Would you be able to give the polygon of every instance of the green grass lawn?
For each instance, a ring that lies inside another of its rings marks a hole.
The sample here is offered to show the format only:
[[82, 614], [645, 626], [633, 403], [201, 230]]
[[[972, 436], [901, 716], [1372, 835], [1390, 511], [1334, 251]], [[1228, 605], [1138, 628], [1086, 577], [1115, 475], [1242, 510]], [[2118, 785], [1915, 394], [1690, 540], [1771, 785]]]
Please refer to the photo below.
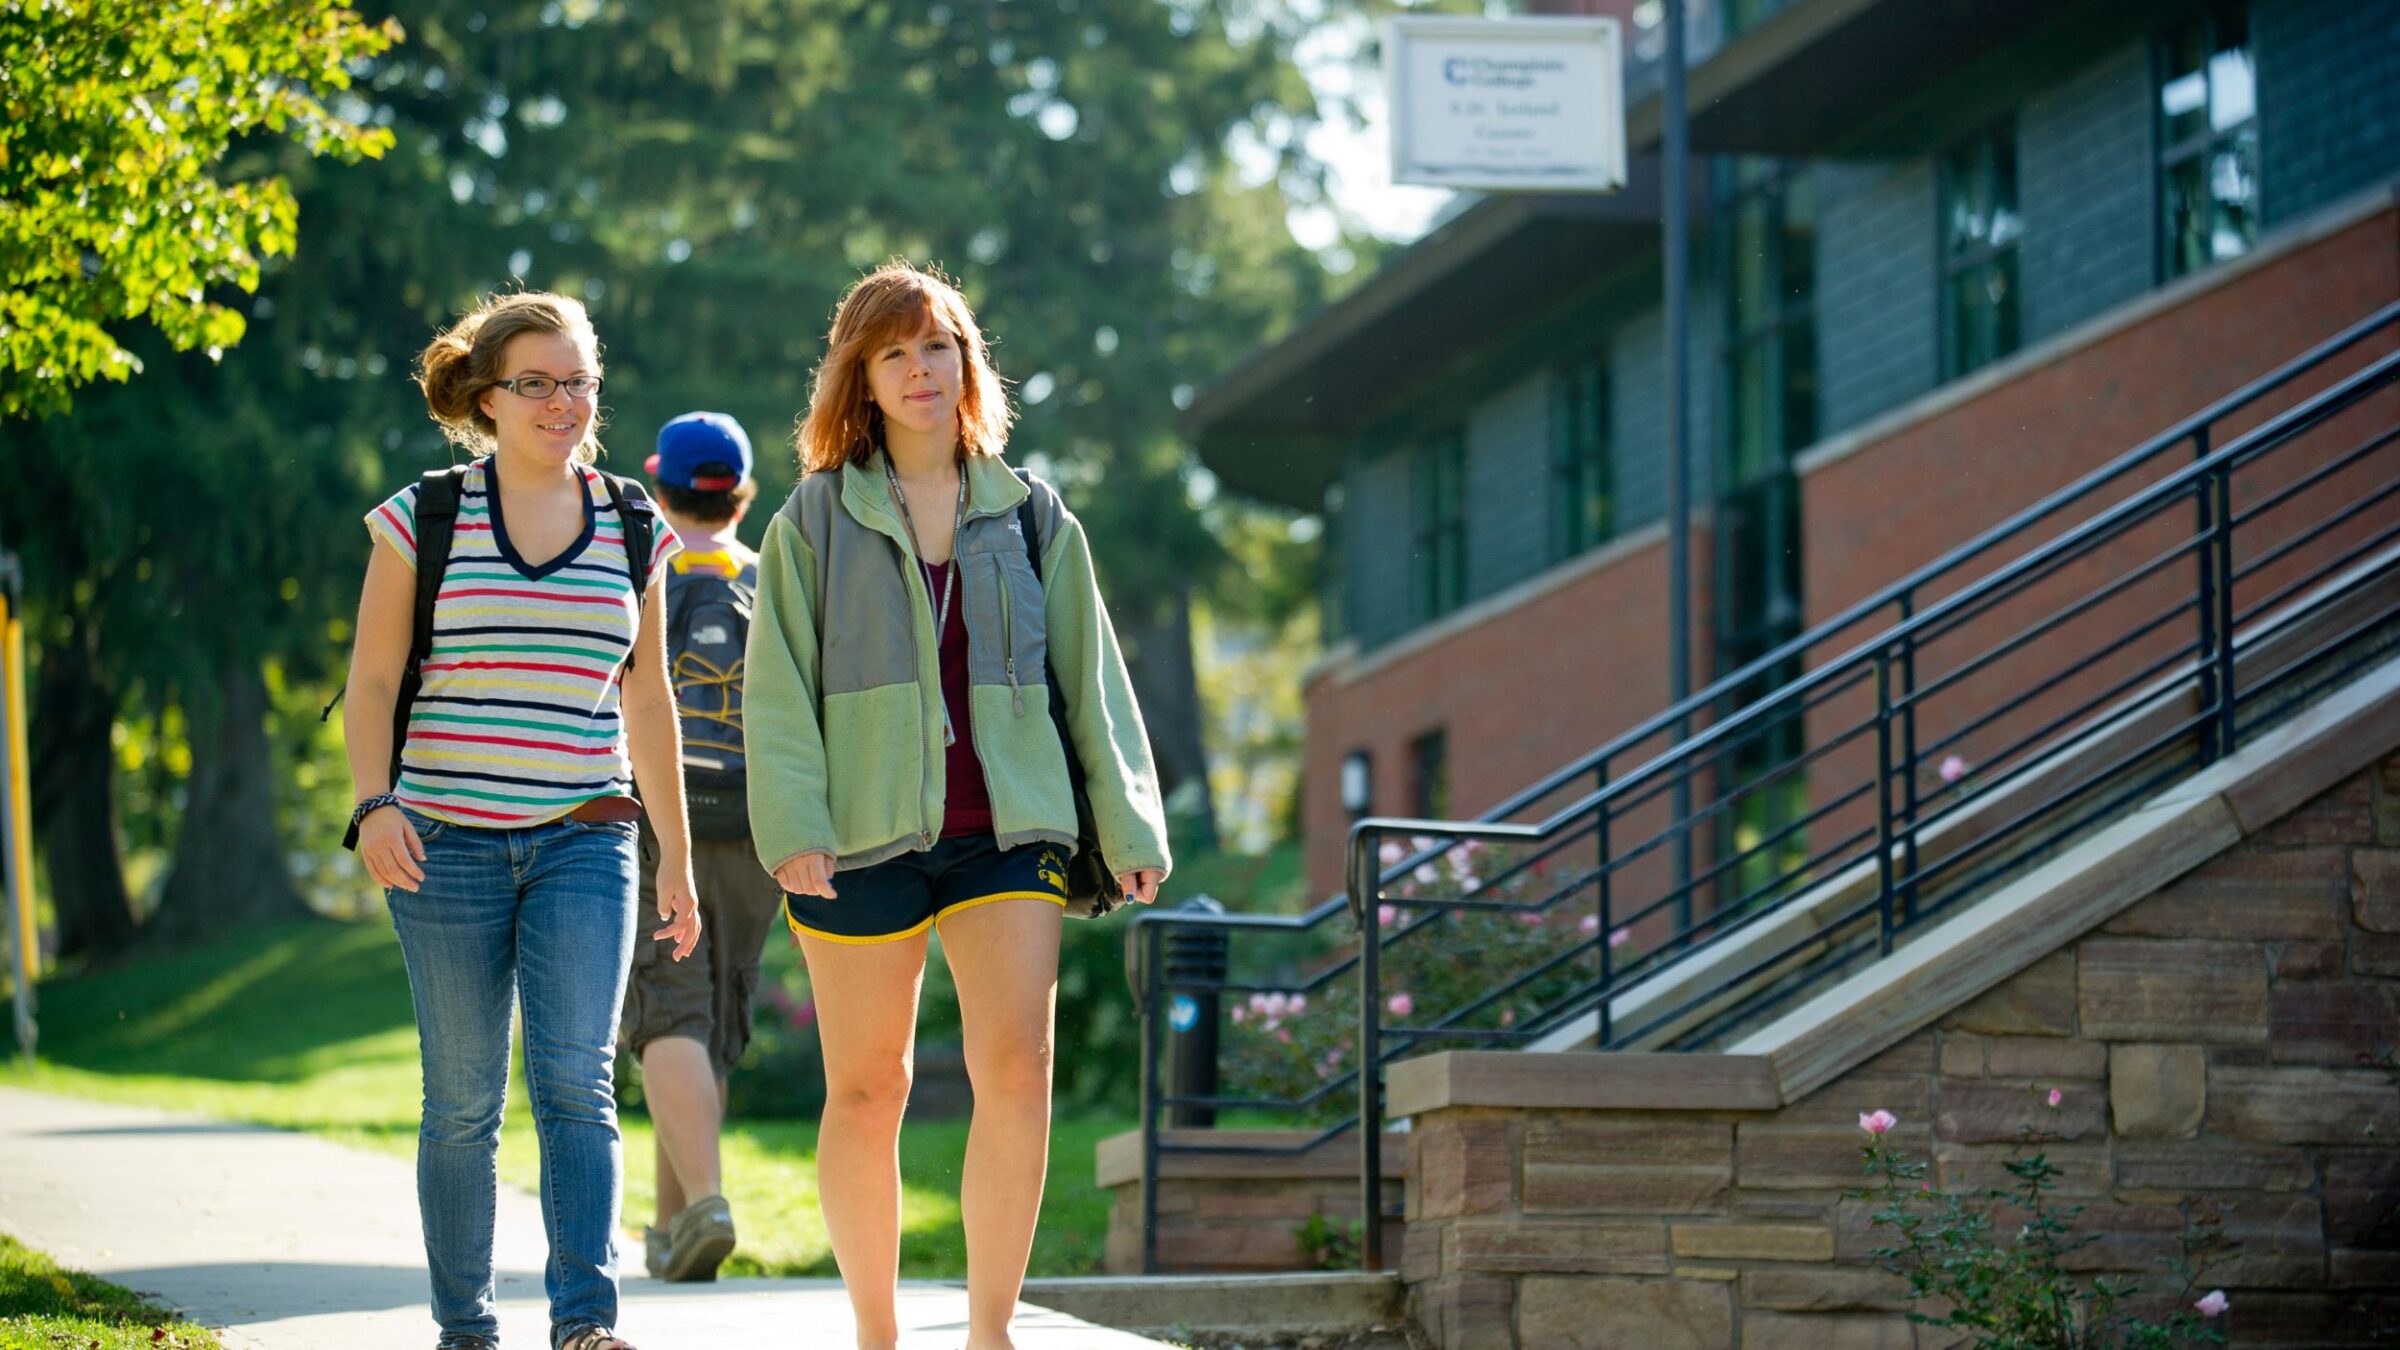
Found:
[[221, 1342], [208, 1330], [150, 1306], [129, 1290], [84, 1274], [63, 1270], [46, 1256], [0, 1234], [0, 1350], [171, 1350], [221, 1350]]
[[[41, 1061], [0, 1068], [1, 1083], [295, 1129], [405, 1157], [413, 1155], [420, 1098], [415, 1032], [401, 956], [388, 924], [317, 920], [240, 929], [215, 942], [45, 984], [40, 991]], [[814, 1120], [735, 1120], [724, 1139], [724, 1187], [743, 1236], [729, 1273], [830, 1276], [836, 1272], [816, 1201]], [[1131, 1127], [1130, 1118], [1061, 1118], [1054, 1129], [1049, 1183], [1032, 1258], [1033, 1275], [1071, 1275], [1096, 1271], [1107, 1226], [1108, 1196], [1093, 1183], [1092, 1152], [1098, 1139]], [[902, 1132], [904, 1276], [956, 1277], [965, 1271], [955, 1192], [966, 1140], [966, 1120], [913, 1119]], [[499, 1161], [504, 1179], [530, 1189], [537, 1180], [538, 1155], [520, 1074], [512, 1080]], [[629, 1111], [623, 1119], [628, 1176], [625, 1215], [636, 1233], [653, 1205], [652, 1136], [647, 1118]]]

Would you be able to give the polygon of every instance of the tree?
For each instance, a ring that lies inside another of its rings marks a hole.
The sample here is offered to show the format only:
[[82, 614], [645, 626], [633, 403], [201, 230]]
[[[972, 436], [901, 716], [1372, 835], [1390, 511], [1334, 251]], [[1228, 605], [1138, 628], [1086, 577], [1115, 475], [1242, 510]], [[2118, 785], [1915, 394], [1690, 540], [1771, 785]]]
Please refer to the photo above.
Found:
[[[259, 820], [253, 783], [272, 761], [228, 743], [211, 773], [210, 708], [238, 709], [262, 666], [303, 687], [337, 674], [367, 546], [358, 517], [384, 493], [450, 455], [405, 376], [411, 354], [475, 293], [517, 282], [584, 296], [607, 348], [613, 468], [633, 473], [660, 421], [697, 406], [734, 412], [760, 442], [764, 500], [775, 502], [795, 468], [775, 446], [803, 406], [834, 299], [861, 269], [894, 254], [947, 264], [979, 305], [1024, 412], [1013, 450], [1059, 482], [1088, 522], [1169, 771], [1195, 772], [1199, 740], [1188, 633], [1190, 596], [1232, 566], [1188, 504], [1192, 465], [1173, 428], [1180, 395], [1323, 295], [1327, 274], [1284, 228], [1284, 212], [1313, 179], [1296, 149], [1309, 94], [1287, 59], [1292, 20], [1239, 7], [1075, 0], [955, 8], [731, 0], [706, 10], [652, 0], [498, 8], [465, 0], [410, 0], [401, 11], [412, 40], [359, 70], [360, 111], [394, 136], [381, 163], [348, 162], [257, 139], [235, 152], [244, 174], [288, 178], [306, 231], [245, 306], [249, 338], [219, 360], [160, 353], [142, 381], [88, 390], [72, 415], [44, 422], [21, 446], [47, 496], [0, 495], [0, 523], [24, 540], [47, 643], [81, 632], [106, 680], [85, 683], [89, 697], [189, 712], [194, 757], [185, 821]], [[167, 886], [163, 928], [208, 922], [235, 887], [192, 838]], [[1245, 174], [1226, 147], [1237, 135], [1263, 148]], [[245, 846], [260, 867], [286, 856], [270, 837]]]
[[146, 316], [175, 348], [220, 352], [241, 340], [246, 324], [240, 311], [208, 295], [211, 288], [257, 288], [262, 259], [292, 252], [296, 222], [293, 194], [278, 178], [224, 181], [216, 171], [231, 146], [256, 135], [288, 137], [315, 153], [350, 160], [381, 155], [391, 135], [333, 111], [324, 94], [349, 88], [349, 66], [384, 51], [400, 34], [393, 23], [371, 28], [329, 0], [8, 0], [0, 8], [0, 311], [0, 418], [65, 410], [74, 388], [100, 378], [123, 382], [142, 367], [111, 326]]

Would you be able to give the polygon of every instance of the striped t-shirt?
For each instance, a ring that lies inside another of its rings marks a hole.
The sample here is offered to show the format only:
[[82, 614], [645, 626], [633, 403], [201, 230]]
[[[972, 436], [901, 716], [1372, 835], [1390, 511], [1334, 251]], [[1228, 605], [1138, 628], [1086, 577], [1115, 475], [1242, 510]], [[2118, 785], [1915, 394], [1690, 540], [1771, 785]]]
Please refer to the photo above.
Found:
[[[635, 635], [638, 616], [622, 526], [599, 473], [584, 467], [585, 523], [579, 539], [538, 567], [527, 564], [511, 544], [487, 459], [477, 460], [466, 473], [448, 561], [436, 599], [431, 642], [403, 747], [401, 774], [392, 791], [405, 806], [441, 821], [483, 827], [521, 827], [554, 821], [589, 799], [630, 794], [631, 777], [619, 709], [619, 675]], [[366, 515], [367, 528], [415, 567], [417, 485], [411, 485]], [[682, 547], [661, 518], [656, 521], [651, 577]]]

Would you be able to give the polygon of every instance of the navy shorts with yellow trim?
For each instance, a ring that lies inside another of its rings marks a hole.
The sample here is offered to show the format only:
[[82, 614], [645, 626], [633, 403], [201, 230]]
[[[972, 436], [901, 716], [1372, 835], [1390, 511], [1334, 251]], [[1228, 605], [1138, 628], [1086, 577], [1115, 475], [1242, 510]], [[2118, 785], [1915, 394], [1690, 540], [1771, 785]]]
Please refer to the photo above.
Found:
[[1006, 900], [1041, 900], [1065, 907], [1066, 848], [1040, 842], [1003, 850], [989, 834], [980, 833], [940, 839], [929, 851], [906, 853], [869, 867], [837, 872], [831, 880], [837, 898], [785, 893], [786, 922], [797, 933], [846, 944], [876, 944], [913, 937], [947, 916], [981, 905]]

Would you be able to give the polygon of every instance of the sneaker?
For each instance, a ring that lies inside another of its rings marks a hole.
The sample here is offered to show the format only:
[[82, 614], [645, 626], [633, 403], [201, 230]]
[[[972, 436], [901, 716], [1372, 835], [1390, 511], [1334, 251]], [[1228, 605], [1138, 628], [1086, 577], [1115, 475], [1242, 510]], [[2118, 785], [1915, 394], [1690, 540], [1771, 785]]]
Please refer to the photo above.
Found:
[[714, 1281], [719, 1266], [735, 1247], [736, 1234], [728, 1203], [722, 1196], [709, 1196], [693, 1203], [669, 1220], [663, 1268], [652, 1266], [660, 1278], [673, 1282]]
[[664, 1278], [670, 1245], [668, 1231], [664, 1228], [646, 1225], [642, 1229], [646, 1271], [654, 1278]]

